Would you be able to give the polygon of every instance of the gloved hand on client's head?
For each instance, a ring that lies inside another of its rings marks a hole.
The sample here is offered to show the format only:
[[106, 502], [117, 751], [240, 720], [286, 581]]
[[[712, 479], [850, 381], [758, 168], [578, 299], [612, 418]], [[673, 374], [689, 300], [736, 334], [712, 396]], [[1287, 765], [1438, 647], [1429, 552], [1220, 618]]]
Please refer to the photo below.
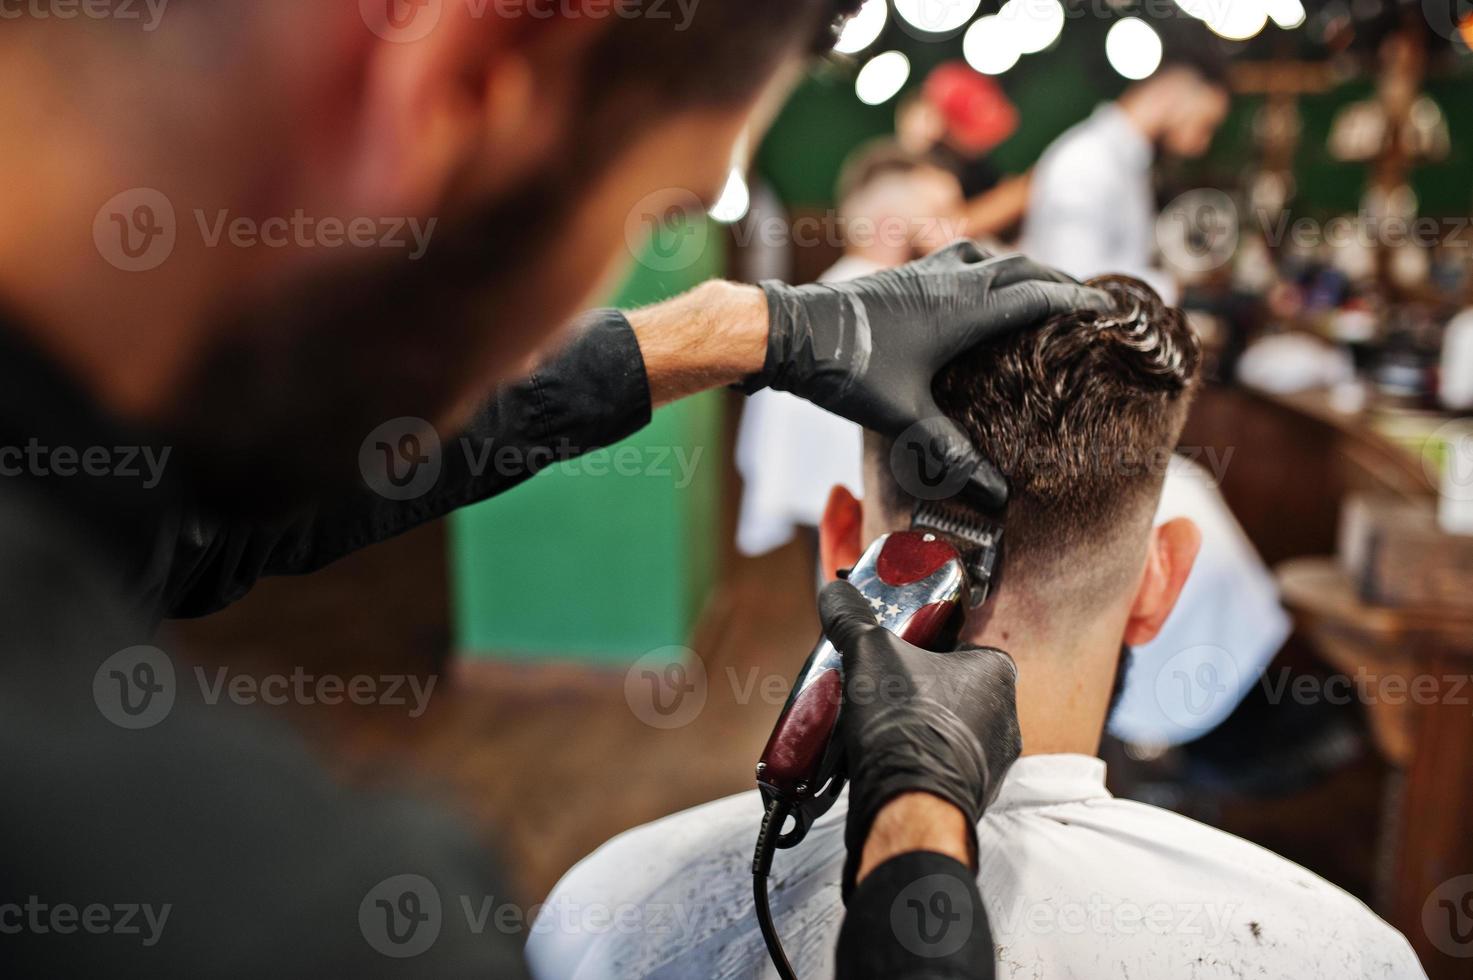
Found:
[[917, 467], [935, 467], [968, 486], [975, 500], [989, 508], [1006, 502], [1007, 486], [999, 471], [979, 453], [959, 427], [940, 412], [930, 390], [938, 372], [957, 355], [999, 335], [1038, 326], [1054, 315], [1088, 309], [1110, 310], [1108, 296], [1017, 254], [994, 258], [972, 241], [962, 240], [916, 262], [849, 281], [795, 287], [772, 281], [761, 283], [769, 308], [769, 340], [765, 367], [744, 385], [748, 392], [767, 387], [787, 391], [888, 438], [914, 439], [922, 452], [908, 454]]
[[1022, 748], [1016, 705], [1016, 667], [1010, 655], [994, 648], [963, 647], [950, 654], [937, 654], [912, 645], [877, 624], [869, 601], [854, 587], [840, 580], [825, 587], [818, 600], [824, 633], [845, 658], [845, 694], [840, 727], [850, 785], [843, 892], [846, 899], [854, 887], [861, 854], [875, 817], [885, 804], [902, 793], [928, 792], [955, 805], [966, 818], [973, 864], [976, 856], [975, 827]]

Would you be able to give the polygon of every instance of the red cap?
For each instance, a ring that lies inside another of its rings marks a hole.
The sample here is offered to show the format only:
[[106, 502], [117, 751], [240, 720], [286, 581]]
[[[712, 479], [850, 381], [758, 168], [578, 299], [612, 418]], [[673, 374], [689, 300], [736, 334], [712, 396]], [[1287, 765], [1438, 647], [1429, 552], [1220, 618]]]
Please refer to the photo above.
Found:
[[975, 154], [985, 153], [1004, 141], [1015, 132], [1018, 122], [1017, 110], [994, 78], [975, 71], [960, 60], [939, 65], [928, 77], [923, 90], [925, 99], [939, 111], [945, 121], [949, 140], [956, 149]]

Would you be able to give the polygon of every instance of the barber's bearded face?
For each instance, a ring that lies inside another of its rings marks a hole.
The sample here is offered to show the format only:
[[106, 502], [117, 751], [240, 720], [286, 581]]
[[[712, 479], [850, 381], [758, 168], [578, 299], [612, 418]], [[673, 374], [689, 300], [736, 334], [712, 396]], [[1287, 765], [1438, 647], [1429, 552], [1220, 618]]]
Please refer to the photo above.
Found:
[[628, 258], [624, 222], [635, 202], [668, 187], [677, 201], [684, 187], [704, 192], [721, 185], [745, 112], [667, 125], [600, 169], [581, 162], [597, 155], [569, 146], [538, 176], [459, 217], [441, 217], [424, 256], [409, 262], [402, 252], [320, 268], [271, 296], [246, 298], [242, 308], [222, 311], [215, 338], [174, 403], [179, 409], [162, 423], [204, 504], [228, 514], [269, 516], [361, 481], [357, 455], [365, 437], [384, 422], [405, 417], [422, 419], [446, 432], [464, 422], [463, 414], [546, 345], [612, 269]]
[[520, 283], [536, 274], [535, 261], [547, 259], [538, 241], [569, 202], [546, 186], [529, 188], [449, 227], [442, 220], [425, 255], [417, 261], [377, 257], [316, 271], [278, 293], [222, 315], [226, 320], [178, 400], [182, 415], [169, 421], [191, 475], [211, 505], [227, 511], [270, 512], [289, 506], [320, 486], [343, 487], [352, 476], [355, 445], [380, 423], [407, 415], [437, 423], [477, 377], [502, 373], [537, 342], [535, 334], [507, 319], [518, 315]]

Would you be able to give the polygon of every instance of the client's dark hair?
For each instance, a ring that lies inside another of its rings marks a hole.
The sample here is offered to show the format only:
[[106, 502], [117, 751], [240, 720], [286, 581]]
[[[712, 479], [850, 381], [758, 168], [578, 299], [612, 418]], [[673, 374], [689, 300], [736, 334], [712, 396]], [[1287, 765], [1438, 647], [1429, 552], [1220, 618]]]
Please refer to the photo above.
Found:
[[[1199, 343], [1180, 310], [1167, 307], [1150, 287], [1135, 279], [1110, 275], [1088, 283], [1111, 295], [1114, 311], [1104, 314], [1086, 310], [1055, 317], [1037, 330], [1021, 331], [965, 353], [942, 370], [933, 389], [938, 404], [1004, 472], [1012, 494], [1006, 518], [1004, 583], [1012, 576], [1050, 570], [1061, 561], [1079, 561], [1081, 552], [1149, 519], [1195, 388], [1201, 356]], [[886, 481], [890, 493], [899, 493], [892, 481]]]

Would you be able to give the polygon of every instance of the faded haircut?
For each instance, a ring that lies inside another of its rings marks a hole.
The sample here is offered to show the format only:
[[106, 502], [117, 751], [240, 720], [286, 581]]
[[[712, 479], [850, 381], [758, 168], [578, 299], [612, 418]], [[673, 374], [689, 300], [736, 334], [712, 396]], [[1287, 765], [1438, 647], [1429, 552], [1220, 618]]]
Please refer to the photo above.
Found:
[[[1200, 343], [1179, 309], [1168, 308], [1147, 284], [1121, 275], [1090, 280], [1113, 299], [1112, 312], [1080, 311], [1055, 317], [1037, 330], [1019, 332], [967, 352], [944, 368], [932, 389], [939, 406], [1008, 477], [1011, 492], [1005, 523], [1003, 581], [1053, 577], [1132, 535], [1144, 539], [1195, 389], [1201, 360]], [[882, 480], [881, 503], [899, 515], [913, 505], [891, 478]]]

